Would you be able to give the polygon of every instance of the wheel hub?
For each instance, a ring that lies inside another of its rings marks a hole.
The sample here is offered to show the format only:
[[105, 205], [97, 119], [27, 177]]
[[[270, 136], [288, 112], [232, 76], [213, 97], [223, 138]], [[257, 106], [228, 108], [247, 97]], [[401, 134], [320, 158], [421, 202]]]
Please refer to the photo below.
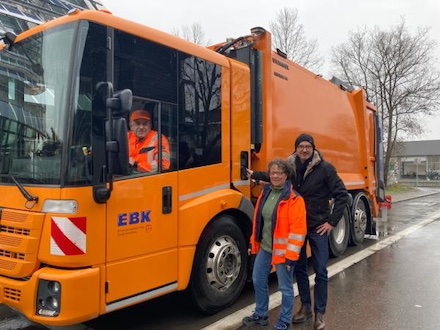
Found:
[[217, 239], [212, 245], [207, 256], [206, 273], [208, 282], [214, 290], [223, 291], [227, 289], [232, 285], [239, 275], [241, 267], [241, 257], [239, 249], [235, 241], [230, 236], [224, 236]]
[[365, 211], [359, 208], [357, 210], [356, 208], [354, 219], [354, 227], [357, 232], [361, 233], [365, 232], [367, 224], [367, 216]]

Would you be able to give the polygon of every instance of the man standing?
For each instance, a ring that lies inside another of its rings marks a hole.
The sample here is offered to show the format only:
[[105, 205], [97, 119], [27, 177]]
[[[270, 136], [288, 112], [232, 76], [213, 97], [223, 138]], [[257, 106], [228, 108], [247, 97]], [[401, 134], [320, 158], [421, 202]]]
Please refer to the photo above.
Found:
[[[156, 173], [159, 171], [158, 164], [158, 133], [152, 129], [152, 126], [150, 114], [145, 110], [134, 110], [130, 117], [130, 130], [128, 134], [129, 146], [129, 164], [138, 171], [143, 172]], [[170, 167], [170, 158], [169, 143], [166, 137], [162, 135], [162, 170], [168, 170]]]
[[[333, 228], [337, 225], [342, 216], [348, 200], [348, 193], [342, 181], [339, 177], [333, 165], [326, 161], [318, 150], [316, 150], [313, 137], [307, 134], [300, 134], [295, 141], [295, 152], [287, 160], [293, 170], [292, 184], [304, 199], [306, 207], [307, 231], [306, 242], [308, 241], [311, 249], [311, 256], [315, 273], [314, 299], [315, 329], [325, 329], [324, 315], [327, 303], [328, 280], [327, 265], [329, 256], [328, 243], [328, 237]], [[301, 302], [301, 309], [293, 317], [293, 323], [301, 323], [312, 317], [310, 287], [309, 283], [307, 266], [306, 243], [301, 249], [300, 257], [294, 270], [296, 276]], [[333, 199], [333, 208], [329, 202]]]

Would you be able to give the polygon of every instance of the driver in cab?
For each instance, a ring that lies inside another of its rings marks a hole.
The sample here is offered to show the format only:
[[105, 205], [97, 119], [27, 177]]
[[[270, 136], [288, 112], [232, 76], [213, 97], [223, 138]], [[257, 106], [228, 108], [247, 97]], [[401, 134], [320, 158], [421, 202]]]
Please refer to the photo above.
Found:
[[[152, 129], [151, 117], [148, 111], [144, 110], [134, 110], [130, 116], [130, 131], [128, 132], [129, 150], [129, 162], [131, 167], [140, 172], [157, 173], [158, 171], [158, 151], [158, 132]], [[166, 137], [162, 134], [162, 170], [168, 170], [170, 167], [170, 158], [169, 143]]]

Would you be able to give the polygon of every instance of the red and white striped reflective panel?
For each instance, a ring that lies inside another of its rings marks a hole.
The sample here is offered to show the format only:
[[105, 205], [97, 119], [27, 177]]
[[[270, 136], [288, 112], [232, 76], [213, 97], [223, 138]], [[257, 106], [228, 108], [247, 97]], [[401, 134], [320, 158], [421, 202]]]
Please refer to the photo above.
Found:
[[52, 255], [65, 256], [82, 255], [86, 253], [86, 217], [51, 217], [51, 234], [50, 251]]

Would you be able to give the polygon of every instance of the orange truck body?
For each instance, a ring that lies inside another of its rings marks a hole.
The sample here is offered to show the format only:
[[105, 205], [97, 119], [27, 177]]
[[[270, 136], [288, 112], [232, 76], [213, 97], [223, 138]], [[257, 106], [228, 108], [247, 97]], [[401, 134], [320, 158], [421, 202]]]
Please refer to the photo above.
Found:
[[286, 158], [294, 152], [294, 142], [299, 133], [308, 133], [314, 137], [317, 149], [321, 151], [325, 159], [332, 163], [337, 169], [338, 173], [349, 191], [365, 190], [371, 198], [375, 216], [379, 215], [375, 196], [378, 185], [375, 170], [378, 134], [375, 120], [376, 110], [373, 105], [367, 102], [364, 91], [358, 90], [351, 92], [341, 90], [339, 86], [304, 68], [271, 50], [270, 34], [267, 33], [258, 39], [254, 48], [263, 52], [266, 56], [262, 56], [263, 71], [262, 76], [263, 109], [262, 114], [263, 118], [262, 143], [259, 152], [253, 154], [252, 169], [265, 170], [269, 160], [279, 157]]
[[[347, 206], [349, 227], [357, 216], [363, 225], [362, 240], [366, 227], [373, 226], [373, 217], [378, 215], [379, 175], [377, 171], [379, 138], [374, 107], [366, 101], [364, 91], [346, 91], [271, 50], [271, 38], [268, 32], [248, 36], [227, 49], [226, 56], [215, 51], [220, 45], [206, 49], [153, 29], [115, 17], [108, 12], [74, 12], [25, 32], [14, 41], [17, 45], [38, 34], [65, 25], [87, 22], [119, 31], [204, 60], [219, 67], [221, 72], [221, 106], [220, 110], [221, 159], [209, 165], [182, 170], [176, 168], [156, 175], [111, 178], [111, 196], [103, 202], [94, 198], [95, 187], [91, 184], [74, 187], [38, 184], [20, 185], [30, 194], [38, 197], [38, 201], [27, 203], [19, 184], [1, 182], [0, 187], [0, 302], [17, 310], [34, 322], [50, 325], [71, 325], [95, 318], [100, 315], [172, 292], [190, 289], [199, 307], [206, 312], [213, 313], [233, 303], [237, 298], [249, 273], [247, 250], [253, 211], [252, 200], [259, 191], [244, 175], [243, 168], [248, 166], [254, 170], [266, 170], [268, 161], [274, 158], [285, 158], [292, 153], [294, 140], [299, 133], [306, 132], [314, 136], [316, 145], [327, 160], [334, 164], [355, 202], [361, 202], [360, 206]], [[248, 64], [233, 59], [232, 49], [248, 48], [260, 55], [260, 69], [257, 79]], [[57, 227], [72, 228], [74, 239], [69, 253], [58, 251], [54, 242]], [[228, 255], [221, 267], [206, 252]], [[216, 287], [209, 287], [211, 268], [219, 272]], [[253, 119], [253, 104], [260, 108], [261, 120]], [[166, 202], [173, 208], [164, 211], [164, 191], [169, 193]], [[57, 202], [71, 212], [57, 213]], [[221, 277], [230, 271], [233, 283]]]

